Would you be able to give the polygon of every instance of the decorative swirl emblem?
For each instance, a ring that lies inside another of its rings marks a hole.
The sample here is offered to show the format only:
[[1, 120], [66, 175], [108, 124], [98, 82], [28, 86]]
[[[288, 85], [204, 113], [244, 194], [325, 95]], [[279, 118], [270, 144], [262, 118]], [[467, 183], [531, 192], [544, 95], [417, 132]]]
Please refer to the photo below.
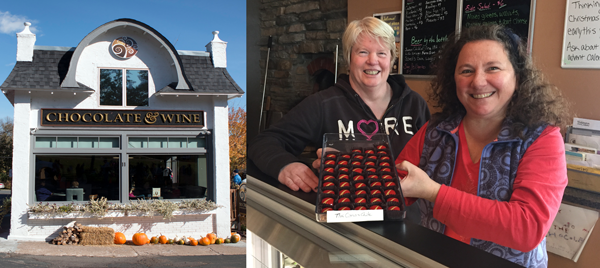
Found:
[[158, 115], [159, 117], [159, 112], [153, 112], [155, 113], [149, 112], [148, 112], [145, 117], [144, 120], [145, 123], [148, 124], [152, 124], [156, 123], [157, 119]]
[[117, 56], [124, 59], [128, 59], [132, 57], [137, 53], [138, 49], [137, 42], [133, 39], [129, 37], [119, 37], [113, 41], [111, 46], [112, 48], [113, 53]]

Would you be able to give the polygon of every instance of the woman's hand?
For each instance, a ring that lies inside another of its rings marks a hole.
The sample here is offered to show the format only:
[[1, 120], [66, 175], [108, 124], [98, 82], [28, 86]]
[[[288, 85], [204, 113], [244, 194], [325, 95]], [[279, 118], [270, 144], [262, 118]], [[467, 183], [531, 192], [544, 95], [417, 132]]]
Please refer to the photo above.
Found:
[[403, 161], [402, 163], [396, 165], [396, 169], [406, 171], [408, 174], [400, 181], [402, 190], [404, 197], [422, 198], [434, 203], [438, 193], [441, 186], [440, 184], [430, 179], [426, 173], [418, 167], [407, 161]]
[[309, 167], [302, 163], [294, 162], [287, 165], [283, 168], [281, 170], [278, 177], [279, 182], [284, 184], [294, 191], [298, 191], [300, 189], [305, 192], [316, 191], [318, 184], [318, 178]]

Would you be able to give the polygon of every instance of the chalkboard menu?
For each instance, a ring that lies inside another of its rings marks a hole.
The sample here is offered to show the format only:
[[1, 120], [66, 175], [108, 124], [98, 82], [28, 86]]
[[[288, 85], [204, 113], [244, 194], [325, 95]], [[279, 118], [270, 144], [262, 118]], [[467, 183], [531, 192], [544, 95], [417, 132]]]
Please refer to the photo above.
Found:
[[566, 9], [561, 66], [563, 68], [600, 68], [600, 28], [598, 27], [600, 23], [600, 2], [596, 0], [568, 0]]
[[535, 6], [535, 0], [497, 0], [493, 1], [485, 0], [462, 0], [462, 13], [461, 28], [477, 25], [488, 24], [498, 24], [506, 26], [525, 41], [529, 40], [530, 32], [530, 27], [534, 24], [530, 24], [531, 11]]
[[406, 75], [429, 75], [431, 62], [434, 55], [439, 49], [441, 44], [446, 41], [449, 35], [455, 31], [456, 24], [457, 0], [405, 0], [403, 5], [403, 15], [402, 62], [402, 73]]

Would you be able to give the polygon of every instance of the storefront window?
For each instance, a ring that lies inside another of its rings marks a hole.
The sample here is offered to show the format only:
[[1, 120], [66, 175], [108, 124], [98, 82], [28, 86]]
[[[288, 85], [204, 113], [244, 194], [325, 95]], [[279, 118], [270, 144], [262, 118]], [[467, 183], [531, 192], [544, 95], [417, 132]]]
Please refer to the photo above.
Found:
[[120, 163], [118, 155], [35, 155], [35, 201], [86, 201], [92, 198], [98, 198], [105, 197], [109, 200], [119, 200], [119, 185]]
[[148, 106], [148, 70], [134, 70], [112, 69], [100, 69], [100, 105], [121, 106]]
[[130, 155], [129, 160], [129, 171], [130, 199], [175, 199], [202, 198], [206, 196], [207, 178], [206, 156], [202, 155]]
[[99, 148], [108, 149], [116, 149], [120, 148], [120, 137], [36, 137], [35, 148], [90, 148], [95, 149]]
[[202, 148], [206, 146], [206, 142], [205, 138], [190, 138], [168, 137], [157, 138], [143, 137], [129, 137], [128, 142], [128, 148]]

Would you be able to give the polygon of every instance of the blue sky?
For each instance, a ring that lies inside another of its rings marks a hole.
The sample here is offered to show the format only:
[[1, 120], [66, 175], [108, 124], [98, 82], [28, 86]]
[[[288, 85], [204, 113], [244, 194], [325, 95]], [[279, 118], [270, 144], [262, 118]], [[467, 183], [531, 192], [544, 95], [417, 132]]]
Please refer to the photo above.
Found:
[[[205, 47], [213, 38], [212, 31], [219, 31], [220, 39], [227, 42], [227, 70], [241, 88], [246, 92], [246, 0], [222, 0], [218, 1], [198, 0], [140, 0], [118, 1], [106, 0], [100, 1], [64, 0], [53, 1], [39, 0], [30, 1], [2, 1], [0, 8], [0, 84], [8, 77], [16, 61], [16, 52], [17, 44], [16, 33], [23, 30], [25, 20], [32, 23], [31, 29], [36, 35], [36, 45], [49, 46], [75, 47], [89, 33], [106, 22], [121, 18], [131, 18], [142, 22], [154, 28], [168, 39], [177, 50], [207, 51]], [[0, 94], [0, 119], [13, 116], [13, 107], [3, 94]], [[246, 94], [241, 98], [236, 98], [228, 102], [230, 106], [246, 108]]]

